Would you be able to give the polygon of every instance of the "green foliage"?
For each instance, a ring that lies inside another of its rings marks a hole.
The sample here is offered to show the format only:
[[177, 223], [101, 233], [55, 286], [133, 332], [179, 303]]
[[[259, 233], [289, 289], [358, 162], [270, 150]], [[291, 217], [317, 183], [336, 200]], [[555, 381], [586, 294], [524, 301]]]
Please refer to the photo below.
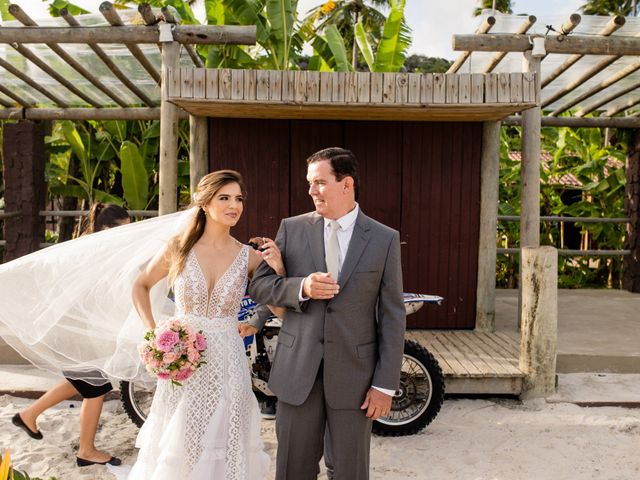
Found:
[[407, 72], [416, 73], [444, 73], [448, 70], [452, 63], [452, 62], [443, 58], [434, 57], [430, 57], [414, 54], [406, 58], [404, 65]]
[[589, 0], [579, 8], [584, 14], [589, 15], [605, 15], [603, 16], [619, 15], [623, 16], [632, 15], [633, 5], [634, 4], [633, 0]]
[[[541, 191], [540, 195], [541, 215], [550, 216], [619, 218], [624, 216], [624, 188], [626, 177], [624, 169], [625, 145], [605, 146], [600, 129], [544, 128], [542, 132], [542, 150], [552, 154], [552, 159], [541, 171]], [[564, 288], [620, 286], [621, 278], [622, 258], [617, 256], [589, 258], [560, 256], [559, 261], [559, 285]], [[499, 215], [518, 215], [520, 204], [520, 161], [510, 160], [507, 152], [520, 149], [520, 128], [502, 128], [501, 137]], [[624, 224], [602, 223], [575, 223], [581, 232], [582, 243], [590, 249], [617, 250], [624, 248], [625, 229]], [[518, 272], [517, 255], [498, 255], [497, 284], [504, 287], [513, 287]], [[519, 223], [502, 221], [498, 225], [498, 243], [500, 247], [517, 247], [519, 243]], [[562, 243], [563, 226], [558, 223], [541, 222], [541, 243], [566, 248]], [[566, 188], [558, 183], [558, 179], [569, 174], [576, 178], [582, 185], [578, 190], [581, 194], [579, 200], [569, 204], [564, 204], [561, 194]], [[617, 165], [611, 160], [617, 160], [622, 163]]]
[[[512, 14], [513, 13], [511, 0], [496, 0], [495, 5], [495, 9], [500, 12], [508, 14]], [[481, 15], [483, 9], [492, 9], [494, 0], [481, 0], [481, 6], [475, 9], [474, 16], [478, 16]]]

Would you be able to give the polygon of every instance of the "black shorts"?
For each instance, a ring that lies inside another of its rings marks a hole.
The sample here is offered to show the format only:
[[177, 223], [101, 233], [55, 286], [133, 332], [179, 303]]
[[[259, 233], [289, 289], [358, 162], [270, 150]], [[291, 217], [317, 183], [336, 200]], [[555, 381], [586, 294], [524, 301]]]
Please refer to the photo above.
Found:
[[[80, 379], [69, 378], [67, 375], [73, 374], [71, 371], [63, 372], [65, 377], [73, 386], [83, 398], [98, 398], [114, 389], [108, 379], [104, 378], [105, 383], [100, 385], [95, 385], [84, 380]], [[105, 377], [98, 372], [94, 375], [92, 371], [91, 379], [97, 376]]]

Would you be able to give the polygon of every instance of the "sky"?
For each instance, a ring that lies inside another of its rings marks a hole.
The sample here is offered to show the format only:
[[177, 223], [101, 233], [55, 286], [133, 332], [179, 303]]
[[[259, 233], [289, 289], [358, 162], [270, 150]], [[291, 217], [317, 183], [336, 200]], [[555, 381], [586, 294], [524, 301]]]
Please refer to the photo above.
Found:
[[[405, 12], [408, 23], [412, 29], [413, 43], [408, 53], [413, 53], [445, 58], [449, 60], [455, 59], [458, 54], [451, 49], [451, 38], [454, 33], [473, 33], [479, 24], [478, 18], [473, 17], [473, 12], [478, 4], [479, 0], [406, 0], [406, 8]], [[516, 0], [512, 3], [515, 14], [526, 13], [540, 17], [552, 15], [558, 15], [565, 18], [576, 11], [587, 0]], [[34, 19], [48, 17], [47, 4], [41, 0], [13, 0], [18, 4]], [[74, 0], [75, 3], [92, 12], [98, 12], [98, 7], [103, 0]], [[313, 7], [324, 2], [322, 0], [299, 0], [298, 7], [299, 14], [303, 14]], [[533, 33], [542, 33], [546, 30], [542, 24], [534, 26]], [[196, 16], [200, 12], [196, 8]]]

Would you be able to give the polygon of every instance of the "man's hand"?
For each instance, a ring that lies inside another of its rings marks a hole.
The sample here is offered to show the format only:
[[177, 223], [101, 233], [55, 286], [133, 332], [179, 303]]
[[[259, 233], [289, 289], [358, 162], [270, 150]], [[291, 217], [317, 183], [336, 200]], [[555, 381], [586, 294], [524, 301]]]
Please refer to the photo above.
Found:
[[315, 272], [305, 278], [303, 284], [303, 295], [308, 298], [319, 300], [325, 300], [333, 298], [339, 291], [339, 286], [336, 280], [332, 277], [330, 273], [319, 272]]
[[393, 397], [382, 392], [372, 387], [367, 392], [364, 402], [360, 407], [362, 410], [366, 410], [366, 416], [372, 420], [376, 420], [382, 416], [388, 415], [390, 411]]
[[247, 323], [242, 323], [238, 324], [238, 330], [241, 337], [242, 338], [256, 334], [259, 330], [255, 327], [254, 326]]

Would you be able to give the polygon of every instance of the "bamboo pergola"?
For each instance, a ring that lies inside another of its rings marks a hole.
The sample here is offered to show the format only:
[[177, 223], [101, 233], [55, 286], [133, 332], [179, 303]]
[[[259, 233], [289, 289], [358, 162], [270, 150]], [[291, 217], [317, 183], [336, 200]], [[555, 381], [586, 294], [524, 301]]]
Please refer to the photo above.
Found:
[[[490, 23], [492, 29], [469, 35], [454, 35], [454, 49], [461, 51], [459, 58], [450, 68], [449, 73], [513, 72], [522, 70], [522, 52], [531, 51], [534, 38], [544, 38], [544, 52], [540, 58], [540, 85], [542, 126], [555, 126], [636, 128], [640, 126], [640, 23], [640, 19], [633, 17], [582, 16], [574, 14], [569, 18], [550, 17], [539, 20], [531, 16], [494, 15], [483, 20], [483, 24]], [[522, 119], [518, 116], [506, 119], [505, 123], [511, 124], [520, 123]]]

